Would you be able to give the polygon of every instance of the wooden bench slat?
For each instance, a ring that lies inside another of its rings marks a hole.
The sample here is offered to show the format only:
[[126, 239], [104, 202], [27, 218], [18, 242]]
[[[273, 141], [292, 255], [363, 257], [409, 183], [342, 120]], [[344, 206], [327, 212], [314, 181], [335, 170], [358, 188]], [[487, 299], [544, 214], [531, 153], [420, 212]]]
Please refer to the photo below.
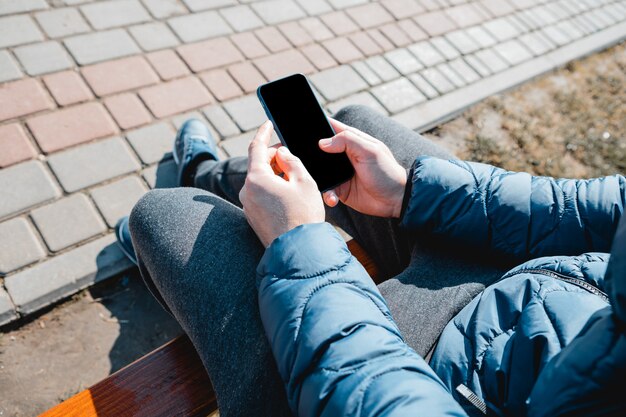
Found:
[[[40, 415], [40, 417], [139, 417], [206, 416], [217, 410], [217, 404], [214, 392], [208, 376], [188, 336], [180, 336], [118, 371], [90, 388], [79, 393]], [[350, 251], [361, 263], [375, 282], [379, 282], [379, 272], [373, 261], [356, 241], [352, 240], [347, 243]]]

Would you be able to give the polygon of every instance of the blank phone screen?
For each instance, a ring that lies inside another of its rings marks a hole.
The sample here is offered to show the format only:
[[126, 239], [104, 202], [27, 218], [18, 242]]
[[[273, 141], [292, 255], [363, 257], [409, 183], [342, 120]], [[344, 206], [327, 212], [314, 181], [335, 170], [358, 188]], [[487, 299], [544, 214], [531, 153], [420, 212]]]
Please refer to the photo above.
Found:
[[258, 90], [259, 97], [280, 138], [293, 154], [300, 158], [306, 168], [316, 182], [320, 191], [326, 191], [350, 179], [355, 173], [346, 153], [332, 154], [323, 152], [319, 147], [318, 143], [320, 139], [333, 137], [335, 134], [305, 77], [299, 73], [261, 86]]

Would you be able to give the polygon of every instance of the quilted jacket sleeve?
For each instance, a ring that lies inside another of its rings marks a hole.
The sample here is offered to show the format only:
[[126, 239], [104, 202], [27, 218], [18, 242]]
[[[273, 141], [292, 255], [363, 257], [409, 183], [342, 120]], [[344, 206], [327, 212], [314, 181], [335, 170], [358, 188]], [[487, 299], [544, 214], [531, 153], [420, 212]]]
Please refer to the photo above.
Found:
[[597, 251], [608, 252], [617, 226], [625, 206], [626, 179], [619, 175], [587, 180], [557, 179], [507, 171], [484, 164], [426, 157], [415, 160], [410, 180], [411, 188], [408, 192], [401, 222], [406, 227], [424, 230], [474, 248], [490, 249], [497, 253], [521, 259], [553, 255], [576, 255], [584, 252]]
[[328, 223], [303, 225], [277, 238], [266, 251], [258, 267], [259, 303], [262, 321], [287, 392], [291, 408], [301, 417], [334, 416], [412, 416], [416, 415], [461, 416], [465, 414], [436, 375], [423, 359], [405, 344], [382, 297], [364, 269], [350, 253], [342, 239]]

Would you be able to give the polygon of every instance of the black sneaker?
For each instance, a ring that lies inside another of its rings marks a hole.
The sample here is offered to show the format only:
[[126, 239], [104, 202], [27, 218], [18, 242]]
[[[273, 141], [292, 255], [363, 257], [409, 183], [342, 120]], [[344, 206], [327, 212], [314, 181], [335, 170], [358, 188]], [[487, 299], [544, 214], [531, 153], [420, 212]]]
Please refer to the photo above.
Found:
[[209, 159], [215, 160], [219, 160], [216, 142], [207, 127], [200, 120], [194, 119], [188, 119], [181, 127], [178, 132], [174, 143], [173, 156], [178, 168], [178, 184], [181, 186], [193, 186], [193, 176], [198, 165], [201, 161]]
[[118, 244], [122, 251], [131, 262], [136, 265], [138, 264], [136, 255], [134, 249], [129, 228], [129, 217], [127, 216], [119, 220], [115, 228], [115, 232]]

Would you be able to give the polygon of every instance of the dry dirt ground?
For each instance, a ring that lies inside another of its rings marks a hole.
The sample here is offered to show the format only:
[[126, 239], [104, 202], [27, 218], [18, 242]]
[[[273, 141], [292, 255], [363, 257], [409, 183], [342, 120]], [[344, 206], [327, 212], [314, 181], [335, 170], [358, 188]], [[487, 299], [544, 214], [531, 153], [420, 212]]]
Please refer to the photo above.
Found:
[[[427, 133], [430, 137], [448, 147], [462, 158], [491, 163], [512, 170], [522, 170], [542, 175], [573, 177], [587, 177], [626, 172], [626, 44], [622, 44], [526, 84], [515, 90], [492, 97], [468, 110], [459, 117]], [[161, 309], [147, 292], [135, 272], [83, 293], [14, 330], [0, 332], [0, 417], [35, 415], [102, 378], [174, 337], [181, 331], [172, 318]]]
[[513, 171], [525, 171], [540, 175], [585, 178], [626, 172], [626, 42], [598, 54], [572, 63], [566, 67], [506, 93], [494, 96], [471, 108], [454, 120], [428, 132], [427, 136], [451, 149], [461, 158], [493, 164]]

